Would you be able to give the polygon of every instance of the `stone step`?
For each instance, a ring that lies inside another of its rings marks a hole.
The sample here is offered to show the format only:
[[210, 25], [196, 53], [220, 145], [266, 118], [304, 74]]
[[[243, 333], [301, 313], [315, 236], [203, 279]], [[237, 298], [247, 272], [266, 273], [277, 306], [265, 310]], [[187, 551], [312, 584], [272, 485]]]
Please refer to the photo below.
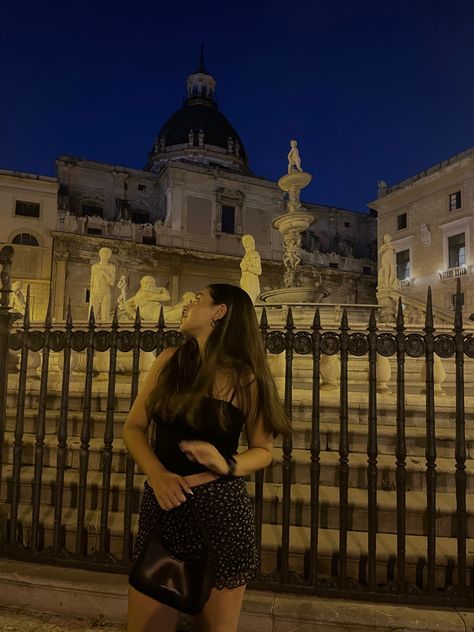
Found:
[[[339, 458], [337, 440], [332, 437], [331, 442], [332, 451], [326, 448], [320, 452], [321, 474], [321, 484], [337, 487], [339, 483], [338, 472]], [[425, 456], [420, 454], [408, 454], [406, 460], [407, 490], [422, 490], [426, 488], [425, 473]], [[291, 480], [300, 484], [310, 484], [310, 463], [311, 455], [308, 449], [294, 448], [292, 452], [291, 467]], [[455, 459], [441, 456], [436, 459], [437, 484], [439, 491], [455, 492]], [[366, 489], [367, 456], [364, 452], [352, 452], [349, 457], [349, 486]], [[383, 489], [395, 489], [395, 455], [380, 453], [378, 457], [378, 488]], [[103, 470], [103, 439], [90, 439], [88, 472]], [[80, 439], [76, 437], [68, 438], [65, 463], [67, 468], [78, 470], [80, 465]], [[118, 438], [114, 440], [112, 464], [112, 472], [125, 472], [127, 451], [122, 439]], [[273, 464], [265, 470], [267, 482], [282, 482], [282, 449], [275, 445]], [[53, 435], [47, 435], [45, 439], [44, 467], [55, 467], [57, 462], [57, 438]], [[34, 435], [25, 434], [23, 438], [22, 457], [22, 466], [34, 466]], [[4, 460], [6, 464], [13, 462], [13, 433], [5, 432]], [[474, 478], [468, 475], [474, 472], [474, 459], [467, 459], [466, 466], [468, 477], [468, 491], [474, 490]]]
[[[337, 566], [339, 554], [339, 532], [334, 529], [320, 529], [318, 533], [318, 577], [323, 578], [337, 575]], [[365, 583], [368, 550], [367, 533], [349, 530], [347, 534], [347, 575]], [[308, 574], [311, 540], [309, 527], [291, 526], [289, 536], [289, 570], [306, 575]], [[407, 581], [424, 583], [426, 579], [427, 538], [423, 536], [408, 535], [406, 539], [406, 571]], [[438, 537], [437, 541], [436, 568], [436, 585], [442, 586], [456, 580], [456, 552], [457, 542], [455, 538]], [[267, 573], [281, 568], [281, 549], [282, 529], [280, 525], [262, 524], [262, 572]], [[383, 582], [393, 577], [397, 548], [397, 535], [378, 533], [377, 540], [376, 582]], [[99, 551], [100, 537], [100, 511], [88, 510], [85, 515], [84, 546], [83, 551], [91, 556]], [[111, 512], [109, 516], [106, 552], [121, 558], [122, 552], [123, 514]], [[74, 509], [63, 510], [61, 526], [61, 546], [70, 551], [75, 551], [77, 515]], [[42, 507], [40, 514], [41, 548], [49, 548], [53, 543], [54, 508]], [[18, 519], [19, 532], [24, 546], [30, 546], [31, 522], [31, 505], [21, 504], [19, 508]], [[474, 539], [467, 539], [467, 566], [470, 573], [473, 566]], [[133, 515], [132, 530], [136, 532], [137, 515]], [[5, 511], [9, 507], [1, 506]]]
[[[413, 491], [426, 490], [425, 459], [418, 456], [408, 456], [406, 460], [406, 480], [407, 490]], [[293, 449], [290, 467], [290, 475], [292, 483], [305, 484], [310, 484], [310, 454], [307, 450]], [[339, 456], [338, 452], [323, 451], [320, 456], [321, 471], [320, 484], [335, 487], [339, 486]], [[455, 493], [455, 460], [441, 457], [436, 460], [436, 478], [438, 491]], [[349, 470], [348, 483], [349, 487], [367, 489], [367, 455], [355, 453], [349, 456]], [[394, 490], [396, 486], [395, 471], [396, 473], [395, 457], [381, 454], [378, 458], [378, 479], [377, 488], [383, 490]], [[282, 483], [282, 453], [275, 448], [273, 464], [267, 468], [265, 474], [267, 482]], [[467, 488], [469, 493], [474, 492], [474, 460], [468, 459], [466, 463], [467, 481]]]
[[[435, 395], [436, 428], [454, 428], [456, 415], [456, 398], [448, 394]], [[425, 396], [407, 393], [406, 398], [405, 427], [424, 427], [426, 414]], [[339, 420], [340, 412], [340, 394], [338, 390], [321, 390], [319, 422], [335, 422]], [[363, 392], [350, 392], [348, 398], [348, 413], [349, 423], [358, 423], [367, 424], [369, 411], [367, 390]], [[397, 412], [396, 393], [377, 394], [377, 425], [395, 425]], [[293, 404], [292, 411], [294, 421], [311, 420], [312, 400], [311, 389], [292, 389]], [[82, 428], [82, 409], [80, 400], [71, 396], [69, 400], [68, 421], [68, 434], [80, 436]], [[106, 403], [103, 397], [91, 411], [91, 435], [97, 437], [104, 436], [106, 413]], [[38, 397], [27, 398], [25, 409], [24, 432], [34, 432], [38, 411]], [[116, 436], [120, 432], [129, 409], [128, 400], [117, 397], [114, 415], [114, 428]], [[474, 429], [474, 398], [465, 396], [465, 427]], [[59, 402], [56, 406], [47, 410], [47, 424], [48, 432], [54, 432], [59, 424]], [[11, 402], [7, 408], [6, 423], [6, 430], [15, 430], [16, 408]]]
[[[406, 495], [406, 533], [413, 535], [426, 535], [426, 493], [421, 491], [408, 491]], [[436, 498], [436, 520], [437, 536], [456, 537], [456, 500], [454, 495], [446, 492], [438, 492]], [[339, 489], [321, 484], [319, 491], [319, 528], [337, 529], [339, 524]], [[355, 531], [368, 531], [367, 490], [350, 488], [348, 492], [348, 528]], [[291, 505], [290, 520], [292, 525], [310, 527], [310, 485], [293, 484], [291, 488]], [[396, 491], [379, 490], [377, 497], [378, 531], [382, 533], [396, 533]], [[281, 524], [282, 514], [283, 486], [276, 483], [265, 483], [263, 497], [263, 521], [269, 524]], [[95, 511], [100, 510], [102, 498], [102, 472], [89, 472], [87, 481], [86, 508]], [[111, 512], [123, 512], [125, 500], [125, 475], [113, 473], [111, 477], [109, 501]], [[76, 470], [66, 470], [64, 478], [63, 506], [66, 510], [77, 509], [78, 501], [78, 474]], [[56, 485], [56, 469], [51, 467], [43, 469], [41, 493], [41, 504], [45, 507], [54, 506]], [[34, 468], [26, 467], [21, 470], [20, 503], [32, 504]], [[6, 466], [3, 470], [3, 485], [0, 495], [0, 502], [12, 502], [12, 466]], [[132, 495], [132, 511], [137, 514], [142, 493], [145, 475], [136, 474]], [[474, 537], [474, 494], [467, 494], [467, 537]], [[247, 483], [249, 494], [254, 497], [254, 483], [250, 481]]]
[[[337, 413], [321, 412], [319, 425], [321, 449], [331, 451], [338, 450], [340, 424]], [[363, 414], [357, 418], [356, 422], [348, 424], [350, 452], [366, 453], [368, 426]], [[407, 455], [425, 456], [425, 424], [418, 426], [406, 425], [405, 430]], [[450, 457], [454, 456], [455, 440], [454, 424], [446, 424], [436, 429], [437, 454], [441, 457]], [[380, 454], [393, 455], [396, 442], [396, 424], [377, 424], [378, 449]], [[292, 435], [293, 447], [301, 449], [310, 449], [311, 435], [311, 422], [294, 420], [292, 424]], [[68, 445], [77, 450], [82, 428], [82, 415], [72, 412], [68, 418]], [[37, 411], [26, 409], [24, 420], [24, 437], [25, 449], [28, 450], [27, 446], [35, 443], [34, 432], [37, 421]], [[94, 413], [91, 418], [90, 427], [91, 436], [95, 444], [101, 442], [105, 429], [105, 413]], [[51, 449], [54, 445], [59, 423], [59, 412], [48, 413], [46, 441]], [[116, 447], [123, 445], [116, 443], [121, 437], [126, 415], [118, 412], [114, 419], [114, 433]], [[474, 458], [474, 427], [468, 427], [466, 431], [466, 452], [468, 458]], [[11, 444], [15, 423], [14, 411], [8, 410], [7, 415], [6, 445]], [[282, 437], [276, 437], [275, 446], [282, 446]], [[245, 438], [241, 436], [241, 444]]]

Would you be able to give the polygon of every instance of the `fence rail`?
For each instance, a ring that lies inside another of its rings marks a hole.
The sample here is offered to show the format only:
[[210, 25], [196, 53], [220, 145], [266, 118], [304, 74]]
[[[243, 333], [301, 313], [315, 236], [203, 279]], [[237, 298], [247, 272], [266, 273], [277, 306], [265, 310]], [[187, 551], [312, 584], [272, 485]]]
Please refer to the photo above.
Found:
[[[284, 369], [279, 374], [286, 410], [294, 425], [294, 433], [283, 440], [280, 459], [266, 473], [258, 472], [253, 479], [257, 541], [263, 564], [253, 585], [257, 588], [390, 601], [466, 605], [472, 602], [474, 581], [473, 542], [468, 487], [465, 396], [465, 363], [474, 357], [474, 337], [463, 332], [460, 280], [452, 332], [436, 333], [430, 295], [428, 291], [425, 326], [420, 332], [406, 332], [401, 301], [395, 326], [380, 331], [373, 311], [365, 331], [351, 331], [345, 309], [337, 328], [323, 331], [317, 307], [311, 329], [298, 331], [290, 308], [283, 328], [271, 329], [264, 308], [259, 325], [269, 357], [284, 357]], [[109, 329], [97, 327], [92, 313], [86, 328], [75, 329], [69, 307], [66, 321], [62, 327], [52, 321], [50, 304], [43, 328], [31, 328], [27, 309], [21, 327], [17, 327], [8, 306], [10, 252], [0, 252], [3, 285], [0, 304], [0, 438], [2, 451], [1, 490], [2, 511], [6, 514], [7, 536], [0, 553], [4, 556], [125, 573], [130, 562], [140, 486], [132, 459], [121, 448], [116, 421], [133, 402], [138, 389], [140, 372], [157, 352], [181, 342], [181, 332], [167, 328], [162, 314], [155, 328], [143, 328], [138, 312], [134, 323], [124, 328], [115, 316]], [[409, 417], [407, 363], [416, 358], [424, 364], [424, 426], [415, 428], [424, 446], [424, 465], [418, 463], [419, 494], [424, 498], [422, 513], [423, 533], [412, 536], [408, 500], [416, 478], [407, 463], [407, 421]], [[445, 481], [441, 492], [438, 488], [438, 413], [448, 400], [453, 401], [453, 424], [442, 427], [444, 440], [452, 440], [452, 454], [443, 453], [443, 480], [454, 473], [454, 490]], [[439, 360], [454, 363], [454, 392], [451, 398], [439, 395], [436, 374]], [[394, 415], [391, 451], [382, 455], [379, 446], [382, 426], [380, 402]], [[338, 388], [327, 394], [319, 377], [328, 358], [337, 361]], [[452, 523], [449, 537], [438, 535], [442, 519], [437, 509], [440, 495], [456, 507], [446, 519]], [[353, 406], [359, 406], [359, 423], [367, 435], [363, 455], [354, 450]], [[336, 418], [337, 458], [333, 458], [323, 426], [327, 424], [329, 404]], [[391, 363], [395, 366], [391, 404], [381, 390], [381, 371]], [[358, 359], [367, 363], [367, 379], [354, 392], [353, 363]], [[363, 524], [357, 529], [353, 496], [354, 489], [365, 495]], [[268, 501], [265, 489], [281, 480], [282, 492]], [[328, 502], [327, 469], [334, 466], [333, 495]], [[387, 461], [394, 464], [394, 488], [387, 489]], [[295, 366], [305, 357], [305, 371], [311, 378], [302, 381]], [[381, 531], [382, 513], [388, 513], [394, 529]], [[384, 510], [387, 492], [395, 494], [395, 505]], [[300, 431], [308, 439], [303, 447], [293, 447]], [[298, 477], [309, 471], [307, 485]], [[101, 463], [90, 466], [98, 454]], [[361, 549], [355, 556], [354, 541]], [[92, 534], [91, 507], [95, 526]]]

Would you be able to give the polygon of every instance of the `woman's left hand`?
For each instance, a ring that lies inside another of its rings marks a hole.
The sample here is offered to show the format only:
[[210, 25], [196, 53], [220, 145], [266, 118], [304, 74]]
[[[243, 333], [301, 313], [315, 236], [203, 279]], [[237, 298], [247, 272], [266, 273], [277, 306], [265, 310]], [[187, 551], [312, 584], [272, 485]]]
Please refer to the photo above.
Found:
[[196, 441], [181, 441], [179, 445], [181, 449], [191, 461], [195, 461], [214, 471], [219, 474], [225, 475], [228, 471], [229, 467], [226, 461], [216, 448], [215, 446], [207, 442], [195, 440]]

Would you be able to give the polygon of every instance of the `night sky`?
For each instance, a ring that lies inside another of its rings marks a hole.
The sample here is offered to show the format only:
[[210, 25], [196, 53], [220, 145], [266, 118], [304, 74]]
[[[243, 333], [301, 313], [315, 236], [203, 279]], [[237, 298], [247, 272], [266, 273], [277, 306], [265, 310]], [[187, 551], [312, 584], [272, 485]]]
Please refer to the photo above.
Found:
[[393, 184], [474, 145], [474, 0], [351, 1], [249, 2], [120, 2], [4, 2], [0, 17], [0, 168], [54, 175], [54, 159], [62, 153], [142, 169], [155, 136], [166, 119], [182, 105], [186, 76], [196, 68], [201, 42], [205, 43], [206, 69], [216, 77], [218, 105], [242, 137], [254, 173], [276, 181], [285, 171], [290, 138], [298, 139], [304, 169], [313, 174], [313, 183], [301, 196], [308, 201], [362, 211], [376, 196], [378, 178]]

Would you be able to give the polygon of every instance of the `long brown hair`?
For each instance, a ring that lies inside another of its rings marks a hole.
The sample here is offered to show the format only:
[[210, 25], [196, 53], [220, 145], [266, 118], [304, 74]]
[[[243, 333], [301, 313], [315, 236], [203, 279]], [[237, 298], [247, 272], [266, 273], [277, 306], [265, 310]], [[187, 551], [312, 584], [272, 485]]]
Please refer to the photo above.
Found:
[[204, 397], [212, 396], [215, 377], [218, 371], [223, 371], [235, 383], [238, 379], [237, 390], [239, 404], [247, 419], [247, 432], [252, 433], [252, 424], [261, 418], [266, 431], [276, 434], [289, 432], [290, 424], [280, 400], [275, 383], [267, 364], [260, 330], [254, 307], [248, 294], [239, 287], [228, 284], [212, 284], [207, 287], [214, 305], [225, 304], [227, 308], [226, 314], [217, 321], [201, 353], [195, 338], [188, 338], [177, 350], [163, 368], [148, 399], [147, 406], [149, 414], [157, 414], [169, 422], [178, 415], [184, 415], [188, 422], [196, 428], [199, 424], [198, 411]]

